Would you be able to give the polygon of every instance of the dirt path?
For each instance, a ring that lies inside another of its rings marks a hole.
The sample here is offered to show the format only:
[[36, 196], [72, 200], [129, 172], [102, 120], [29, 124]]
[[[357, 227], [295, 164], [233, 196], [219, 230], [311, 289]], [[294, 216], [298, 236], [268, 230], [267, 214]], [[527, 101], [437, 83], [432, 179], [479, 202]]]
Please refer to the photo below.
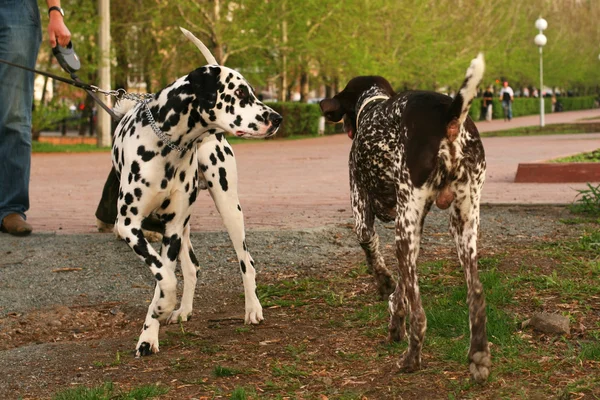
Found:
[[[259, 294], [266, 295], [265, 323], [257, 327], [246, 327], [242, 324], [243, 304], [241, 284], [234, 253], [224, 233], [193, 233], [192, 241], [203, 266], [196, 294], [194, 319], [181, 327], [171, 326], [161, 329], [161, 352], [157, 355], [140, 359], [133, 358], [132, 353], [152, 290], [153, 282], [146, 268], [123, 242], [116, 241], [110, 234], [71, 235], [36, 235], [23, 239], [0, 240], [0, 391], [4, 398], [49, 398], [55, 393], [76, 386], [95, 386], [111, 381], [122, 390], [141, 385], [158, 383], [169, 388], [168, 399], [205, 398], [228, 398], [234, 388], [250, 388], [263, 398], [318, 398], [322, 394], [334, 398], [345, 398], [344, 393], [366, 393], [368, 399], [415, 398], [447, 398], [452, 382], [464, 382], [468, 376], [466, 363], [450, 366], [441, 357], [428, 353], [426, 357], [427, 368], [420, 374], [399, 375], [393, 366], [399, 350], [381, 346], [383, 331], [370, 340], [365, 327], [355, 326], [351, 317], [366, 304], [380, 304], [369, 276], [356, 271], [363, 258], [347, 220], [320, 228], [300, 230], [253, 230], [248, 233], [248, 244], [258, 267]], [[577, 235], [577, 228], [557, 221], [570, 217], [563, 207], [505, 207], [495, 206], [482, 209], [481, 257], [491, 257], [559, 237], [569, 238]], [[447, 212], [433, 211], [427, 220], [421, 260], [455, 259], [447, 229]], [[523, 378], [500, 372], [488, 388], [477, 389], [475, 398], [492, 398]], [[379, 229], [388, 259], [393, 256], [393, 230], [383, 224]], [[289, 290], [298, 297], [281, 295], [285, 302], [269, 303], [269, 298], [276, 298], [281, 282], [296, 282]], [[214, 370], [222, 365], [237, 370], [231, 377], [216, 376]], [[533, 392], [545, 395], [552, 388], [535, 384]], [[302, 294], [311, 290], [318, 290], [305, 299]]]

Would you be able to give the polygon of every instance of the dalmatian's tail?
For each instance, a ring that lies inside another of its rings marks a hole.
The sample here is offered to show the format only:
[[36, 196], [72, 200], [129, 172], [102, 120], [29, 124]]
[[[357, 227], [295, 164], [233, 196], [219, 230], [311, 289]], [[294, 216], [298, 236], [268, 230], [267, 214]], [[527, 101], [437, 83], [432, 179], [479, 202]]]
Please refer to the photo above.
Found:
[[465, 79], [449, 108], [447, 122], [447, 136], [450, 141], [454, 141], [458, 135], [460, 128], [467, 118], [471, 104], [477, 93], [477, 87], [482, 80], [485, 68], [485, 64], [483, 54], [479, 53], [477, 57], [473, 59], [466, 73]]
[[113, 111], [119, 118], [120, 119], [132, 109], [137, 103], [136, 101], [127, 99], [120, 99], [113, 108]]

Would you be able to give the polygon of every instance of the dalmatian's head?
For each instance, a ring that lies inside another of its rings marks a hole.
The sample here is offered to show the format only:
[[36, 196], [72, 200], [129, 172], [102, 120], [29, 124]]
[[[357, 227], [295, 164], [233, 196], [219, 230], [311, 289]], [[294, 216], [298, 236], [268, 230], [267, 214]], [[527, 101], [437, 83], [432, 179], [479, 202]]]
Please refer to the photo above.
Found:
[[282, 122], [282, 117], [275, 111], [258, 100], [252, 87], [240, 73], [227, 67], [216, 65], [209, 65], [195, 70], [187, 76], [187, 81], [191, 85], [196, 101], [196, 107], [210, 127], [229, 132], [239, 137], [250, 138], [260, 138], [274, 135]]
[[202, 42], [187, 30], [180, 28], [186, 37], [196, 45], [210, 64], [197, 69], [188, 75], [186, 79], [191, 86], [193, 94], [196, 99], [195, 103], [196, 109], [210, 127], [229, 132], [239, 137], [250, 138], [260, 138], [274, 135], [282, 122], [282, 117], [275, 111], [258, 100], [252, 87], [240, 73], [230, 68], [219, 65], [214, 57]]

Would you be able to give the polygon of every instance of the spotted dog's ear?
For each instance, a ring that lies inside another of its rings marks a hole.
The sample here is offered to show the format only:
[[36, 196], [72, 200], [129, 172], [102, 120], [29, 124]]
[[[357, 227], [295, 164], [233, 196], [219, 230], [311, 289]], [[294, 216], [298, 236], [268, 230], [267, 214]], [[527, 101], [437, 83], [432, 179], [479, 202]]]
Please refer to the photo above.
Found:
[[199, 106], [204, 109], [212, 109], [215, 107], [218, 93], [224, 89], [223, 85], [220, 81], [221, 68], [217, 66], [207, 66], [205, 67], [197, 68], [188, 75], [187, 80], [191, 85], [193, 93], [199, 102]]
[[320, 107], [324, 116], [328, 121], [333, 122], [339, 122], [343, 118], [344, 112], [340, 103], [337, 99], [333, 98], [329, 99], [325, 99], [320, 102]]

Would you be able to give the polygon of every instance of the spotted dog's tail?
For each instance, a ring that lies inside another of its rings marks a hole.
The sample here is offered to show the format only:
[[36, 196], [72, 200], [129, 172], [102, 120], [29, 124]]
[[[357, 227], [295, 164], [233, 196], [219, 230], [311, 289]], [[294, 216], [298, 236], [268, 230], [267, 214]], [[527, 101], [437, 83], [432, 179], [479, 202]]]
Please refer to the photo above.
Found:
[[137, 104], [136, 101], [127, 99], [122, 99], [117, 102], [117, 103], [113, 108], [113, 112], [121, 119], [128, 112]]
[[217, 61], [208, 48], [195, 36], [189, 31], [184, 28], [180, 27], [180, 29], [185, 36], [189, 40], [196, 45], [206, 59], [209, 65], [218, 65]]
[[480, 52], [477, 58], [473, 59], [466, 73], [465, 79], [462, 85], [449, 108], [447, 130], [447, 136], [452, 141], [456, 138], [460, 130], [460, 126], [463, 124], [467, 117], [471, 104], [477, 93], [477, 87], [482, 80], [485, 68], [484, 55]]

